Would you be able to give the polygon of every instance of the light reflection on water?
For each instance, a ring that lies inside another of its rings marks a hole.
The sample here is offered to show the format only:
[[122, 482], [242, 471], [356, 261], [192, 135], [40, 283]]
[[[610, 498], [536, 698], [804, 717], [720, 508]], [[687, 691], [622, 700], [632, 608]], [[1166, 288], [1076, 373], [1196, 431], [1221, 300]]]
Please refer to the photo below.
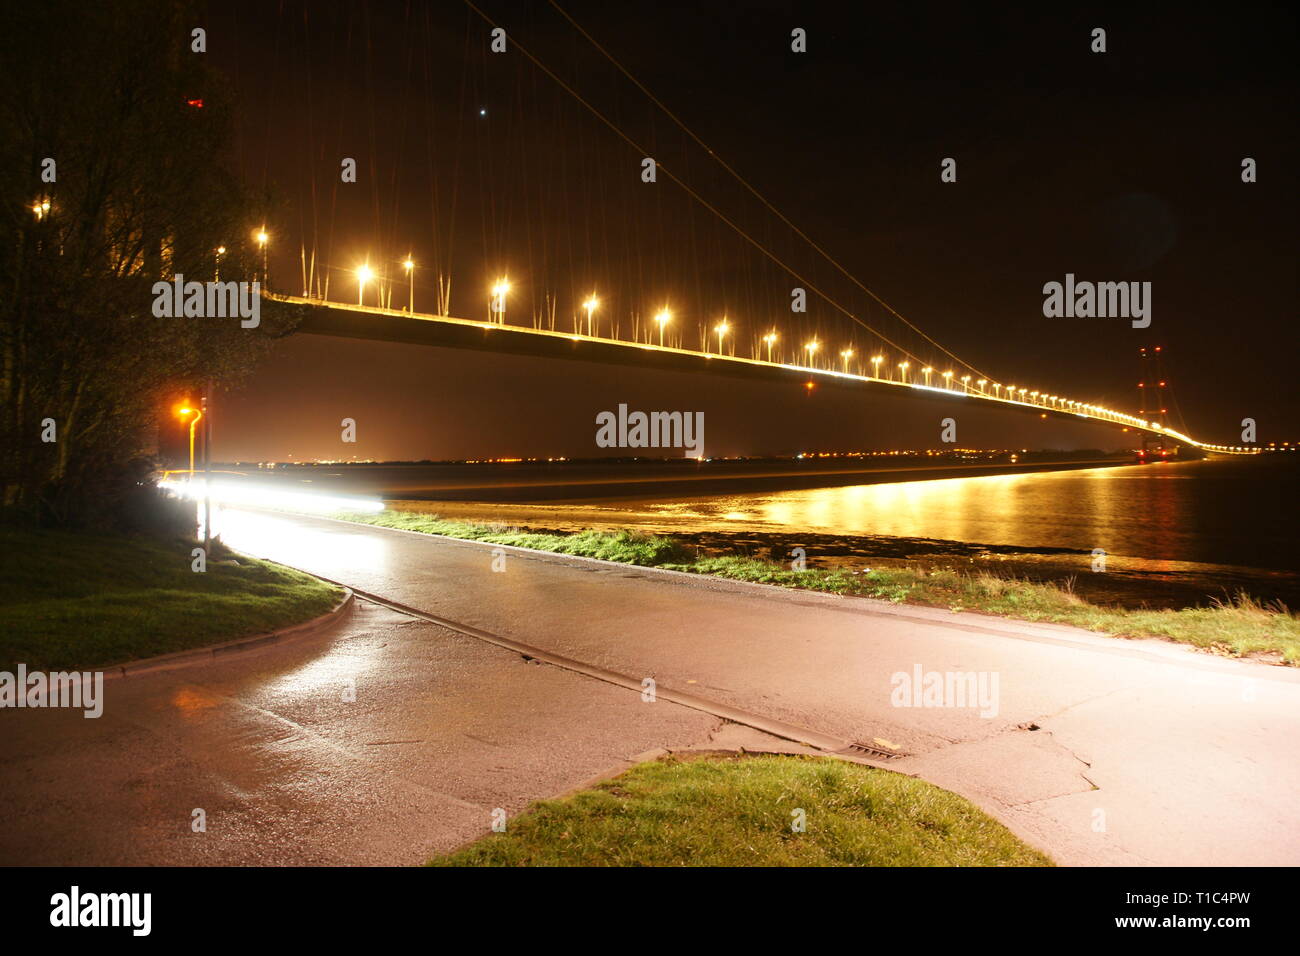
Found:
[[1294, 501], [1296, 469], [1294, 461], [1233, 460], [1192, 462], [874, 484], [662, 500], [604, 500], [566, 505], [528, 506], [558, 516], [598, 515], [604, 524], [624, 521], [655, 530], [757, 531], [927, 538], [1016, 547], [1091, 551], [1095, 549], [1158, 561], [1192, 562], [1296, 570], [1293, 543], [1300, 532]]

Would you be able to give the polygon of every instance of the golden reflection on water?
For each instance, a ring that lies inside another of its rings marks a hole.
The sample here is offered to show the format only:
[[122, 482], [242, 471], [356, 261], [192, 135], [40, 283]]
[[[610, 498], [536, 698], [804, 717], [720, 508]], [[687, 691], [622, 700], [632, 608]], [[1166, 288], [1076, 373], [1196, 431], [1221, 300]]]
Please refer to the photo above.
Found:
[[934, 538], [1033, 547], [1049, 542], [1055, 547], [1120, 549], [1137, 538], [1178, 535], [1179, 504], [1158, 481], [1129, 482], [1129, 468], [1105, 468], [1051, 473], [1016, 474], [806, 489], [672, 502], [646, 502], [634, 507], [638, 517], [670, 526], [721, 520], [753, 530], [802, 530], [816, 533]]

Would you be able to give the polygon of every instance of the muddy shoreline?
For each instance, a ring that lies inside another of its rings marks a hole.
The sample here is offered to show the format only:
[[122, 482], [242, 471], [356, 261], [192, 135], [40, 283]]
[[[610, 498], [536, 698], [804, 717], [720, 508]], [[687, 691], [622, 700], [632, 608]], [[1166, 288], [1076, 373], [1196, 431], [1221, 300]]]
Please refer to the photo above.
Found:
[[576, 508], [567, 514], [553, 506], [526, 507], [480, 503], [406, 500], [389, 502], [390, 507], [540, 533], [569, 534], [584, 530], [612, 531], [627, 528], [668, 536], [683, 542], [699, 556], [743, 555], [781, 563], [793, 562], [796, 548], [803, 549], [806, 567], [862, 571], [875, 567], [947, 569], [970, 574], [984, 573], [1064, 586], [1092, 603], [1133, 609], [1205, 606], [1244, 591], [1264, 601], [1281, 601], [1289, 607], [1300, 607], [1300, 575], [1288, 572], [1186, 562], [1152, 562], [1119, 555], [1107, 555], [1103, 570], [1095, 570], [1092, 552], [1078, 549], [985, 544], [929, 538], [748, 530], [728, 531], [696, 531], [641, 521], [611, 520], [596, 509]]

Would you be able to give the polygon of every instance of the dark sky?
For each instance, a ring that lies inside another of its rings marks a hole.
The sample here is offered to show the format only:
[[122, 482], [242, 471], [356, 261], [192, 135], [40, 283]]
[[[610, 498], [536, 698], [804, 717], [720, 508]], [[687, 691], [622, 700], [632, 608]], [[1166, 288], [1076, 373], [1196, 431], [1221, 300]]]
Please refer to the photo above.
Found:
[[[1258, 418], [1263, 441], [1292, 439], [1300, 401], [1293, 383], [1296, 252], [1295, 14], [1281, 5], [1138, 11], [1094, 5], [996, 10], [932, 4], [618, 3], [565, 0], [562, 7], [728, 164], [859, 280], [961, 360], [995, 378], [1136, 410], [1137, 347], [1161, 344], [1187, 430], [1208, 440], [1236, 441], [1242, 417]], [[246, 178], [270, 196], [274, 287], [301, 293], [300, 245], [330, 266], [331, 298], [356, 301], [352, 269], [363, 260], [394, 275], [408, 250], [418, 262], [416, 308], [432, 305], [437, 271], [452, 275], [452, 314], [481, 318], [492, 276], [511, 275], [510, 319], [527, 323], [554, 295], [561, 328], [592, 287], [623, 329], [668, 302], [687, 344], [726, 312], [742, 349], [773, 325], [790, 341], [816, 335], [833, 348], [896, 352], [815, 294], [806, 317], [789, 313], [790, 288], [813, 284], [838, 306], [921, 359], [943, 367], [952, 360], [871, 300], [741, 187], [546, 2], [476, 4], [510, 34], [509, 53], [489, 53], [489, 24], [461, 3], [214, 4], [208, 17], [209, 55], [231, 79], [241, 124], [232, 155]], [[687, 409], [707, 391], [720, 419], [740, 421], [757, 402], [775, 436], [769, 443], [736, 429], [737, 452], [795, 447], [809, 409], [782, 392], [705, 386], [676, 378], [439, 350], [421, 350], [429, 382], [459, 378], [484, 387], [441, 397], [476, 440], [442, 444], [422, 433], [406, 453], [401, 410], [411, 395], [403, 377], [357, 373], [378, 354], [341, 341], [326, 349], [294, 344], [238, 397], [238, 433], [257, 446], [257, 407], [292, 407], [304, 418], [334, 414], [275, 371], [310, 359], [322, 378], [365, 380], [363, 402], [381, 416], [382, 458], [514, 453], [521, 431], [545, 446], [557, 407], [596, 411], [618, 396], [600, 383], [642, 382], [644, 399]], [[1084, 280], [1152, 282], [1153, 325], [1143, 332], [1122, 319], [1044, 318], [1042, 285], [1070, 272]], [[641, 157], [651, 154], [718, 210], [707, 210], [661, 173], [655, 185], [639, 181]], [[630, 146], [526, 57], [522, 46], [641, 148]], [[797, 281], [722, 223], [724, 214], [808, 281]], [[341, 158], [357, 158], [359, 182], [339, 183]], [[940, 182], [940, 160], [957, 159], [958, 183]], [[1107, 29], [1107, 53], [1089, 52], [1092, 28]], [[1258, 161], [1258, 183], [1241, 182], [1242, 157]], [[792, 28], [807, 30], [808, 53], [790, 52]], [[568, 425], [559, 425], [554, 441], [571, 449]], [[406, 304], [405, 281], [394, 288], [393, 305]], [[887, 439], [855, 434], [845, 447]]]

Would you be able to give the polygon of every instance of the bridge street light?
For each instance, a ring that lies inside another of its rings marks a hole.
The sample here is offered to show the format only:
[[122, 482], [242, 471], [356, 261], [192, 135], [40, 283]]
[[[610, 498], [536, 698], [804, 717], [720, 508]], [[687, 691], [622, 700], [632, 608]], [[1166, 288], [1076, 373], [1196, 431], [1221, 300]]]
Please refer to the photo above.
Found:
[[730, 327], [725, 316], [715, 327], [719, 342], [719, 355], [723, 355], [723, 340]]
[[931, 376], [933, 372], [933, 368], [927, 366], [922, 369], [922, 373], [925, 377], [925, 385], [928, 387], [931, 383]]
[[879, 381], [880, 380], [879, 369], [880, 365], [883, 361], [883, 355], [876, 355], [871, 358], [871, 362], [873, 367], [873, 378]]
[[359, 306], [364, 304], [364, 289], [366, 284], [374, 275], [373, 271], [366, 263], [357, 268], [356, 273], [358, 281], [359, 299]]
[[403, 266], [407, 273], [410, 280], [410, 296], [408, 310], [413, 316], [414, 313], [413, 303], [414, 287], [414, 283], [413, 274], [415, 265], [412, 258], [409, 256], [404, 260]]
[[775, 332], [771, 332], [763, 337], [763, 340], [766, 344], [767, 348], [767, 361], [770, 365], [772, 361], [772, 351], [773, 345], [777, 339], [777, 335]]
[[495, 313], [497, 323], [504, 325], [505, 321], [506, 299], [511, 287], [508, 278], [503, 276], [497, 280], [491, 289], [492, 295], [489, 305], [490, 318]]
[[808, 359], [809, 367], [811, 367], [816, 353], [820, 347], [820, 343], [815, 339], [805, 344], [805, 348], [808, 353]]
[[593, 335], [593, 316], [594, 310], [599, 306], [599, 301], [594, 291], [583, 304], [583, 308], [586, 310], [587, 316], [588, 336]]
[[849, 360], [853, 355], [855, 351], [851, 348], [846, 348], [839, 353], [843, 361], [844, 371], [846, 373], [848, 372]]
[[954, 373], [950, 370], [944, 372], [942, 377], [945, 379], [945, 387], [951, 389], [951, 381], [953, 377]]
[[659, 326], [659, 347], [663, 350], [663, 326], [668, 324], [672, 319], [672, 313], [665, 308], [661, 308], [654, 316], [655, 324]]
[[971, 377], [968, 373], [968, 375], [964, 375], [961, 379], [964, 389], [965, 393], [969, 394], [970, 390], [969, 384]]
[[907, 385], [907, 372], [910, 366], [910, 362], [904, 361], [899, 363], [900, 375], [900, 382]]

